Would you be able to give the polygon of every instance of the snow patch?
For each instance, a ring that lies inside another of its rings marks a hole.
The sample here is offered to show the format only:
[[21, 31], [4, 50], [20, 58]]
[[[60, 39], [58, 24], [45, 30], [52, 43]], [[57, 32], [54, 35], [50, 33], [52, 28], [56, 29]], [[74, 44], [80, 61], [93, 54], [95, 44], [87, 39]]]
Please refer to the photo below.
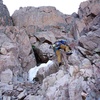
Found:
[[33, 80], [36, 76], [39, 69], [43, 67], [48, 67], [53, 65], [54, 63], [54, 62], [50, 60], [46, 63], [43, 63], [39, 66], [35, 66], [35, 67], [30, 69], [28, 73], [29, 77], [28, 80], [31, 82], [33, 82]]

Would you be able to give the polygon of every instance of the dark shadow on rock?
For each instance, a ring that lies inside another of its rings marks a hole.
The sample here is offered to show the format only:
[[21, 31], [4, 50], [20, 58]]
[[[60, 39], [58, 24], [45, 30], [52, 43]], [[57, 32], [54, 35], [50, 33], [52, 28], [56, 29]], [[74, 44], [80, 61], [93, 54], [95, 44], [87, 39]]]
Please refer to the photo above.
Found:
[[47, 62], [49, 59], [47, 55], [44, 55], [40, 49], [36, 47], [33, 47], [34, 54], [36, 59], [37, 65], [40, 65], [42, 63], [47, 63]]

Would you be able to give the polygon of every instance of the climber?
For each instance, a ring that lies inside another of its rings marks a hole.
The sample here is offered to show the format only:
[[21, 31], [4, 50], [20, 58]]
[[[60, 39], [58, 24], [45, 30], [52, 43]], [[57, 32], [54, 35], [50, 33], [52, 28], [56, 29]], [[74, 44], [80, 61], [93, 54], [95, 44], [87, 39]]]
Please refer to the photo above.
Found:
[[71, 55], [72, 54], [71, 49], [68, 45], [68, 41], [63, 39], [62, 40], [56, 41], [53, 45], [53, 49], [57, 56], [57, 59], [60, 67], [62, 65], [61, 56], [60, 48], [61, 49], [63, 49], [66, 53], [66, 55]]

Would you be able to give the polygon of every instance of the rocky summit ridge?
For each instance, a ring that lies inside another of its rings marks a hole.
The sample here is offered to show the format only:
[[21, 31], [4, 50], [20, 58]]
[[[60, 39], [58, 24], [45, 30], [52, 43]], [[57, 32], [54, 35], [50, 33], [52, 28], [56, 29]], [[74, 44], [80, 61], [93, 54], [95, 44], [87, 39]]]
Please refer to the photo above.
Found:
[[[100, 0], [90, 0], [82, 2], [79, 7], [78, 13], [74, 13], [70, 15], [64, 14], [62, 13], [54, 7], [49, 6], [35, 7], [21, 7], [17, 10], [10, 16], [6, 5], [4, 5], [2, 0], [0, 0], [0, 100], [100, 100]], [[72, 49], [73, 54], [70, 56], [66, 56], [62, 50], [62, 57], [63, 65], [59, 67], [57, 61], [56, 56], [51, 46], [54, 42], [63, 38], [69, 40], [70, 46]], [[29, 70], [33, 68], [38, 68], [39, 68], [34, 78], [34, 82], [29, 82]], [[53, 63], [47, 63], [51, 61]]]

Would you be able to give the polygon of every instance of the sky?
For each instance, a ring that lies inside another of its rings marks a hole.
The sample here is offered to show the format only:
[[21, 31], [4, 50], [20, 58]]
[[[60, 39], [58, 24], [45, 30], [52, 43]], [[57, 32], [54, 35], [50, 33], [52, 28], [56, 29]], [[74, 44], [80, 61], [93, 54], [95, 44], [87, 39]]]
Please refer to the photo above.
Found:
[[33, 6], [34, 7], [47, 6], [51, 6], [56, 7], [57, 11], [58, 10], [64, 14], [72, 14], [74, 12], [78, 13], [76, 12], [78, 12], [79, 4], [84, 1], [87, 1], [85, 0], [3, 0], [3, 5], [4, 3], [7, 7], [10, 13], [11, 16], [13, 14], [15, 10], [17, 10], [21, 7]]

